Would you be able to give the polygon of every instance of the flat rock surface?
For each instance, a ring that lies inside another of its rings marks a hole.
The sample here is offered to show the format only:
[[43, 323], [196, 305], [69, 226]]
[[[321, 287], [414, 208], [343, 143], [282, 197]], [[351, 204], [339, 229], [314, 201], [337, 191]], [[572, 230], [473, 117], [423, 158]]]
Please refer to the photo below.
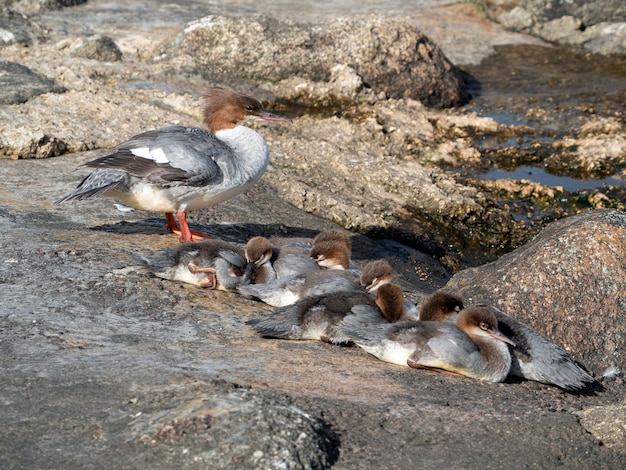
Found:
[[8, 61], [0, 61], [0, 105], [16, 104], [25, 102], [35, 96], [47, 93], [60, 93], [65, 91], [65, 88], [55, 83], [51, 80], [37, 74], [28, 68], [19, 64]]
[[[245, 325], [246, 320], [267, 314], [271, 308], [229, 293], [209, 291], [155, 278], [129, 266], [129, 255], [176, 244], [174, 236], [163, 234], [163, 220], [152, 214], [118, 212], [106, 198], [57, 208], [50, 202], [76, 185], [75, 166], [93, 155], [67, 155], [50, 160], [4, 161], [0, 237], [2, 247], [0, 281], [3, 309], [0, 319], [2, 450], [0, 460], [2, 468], [48, 467], [83, 468], [114, 466], [121, 468], [191, 468], [208, 461], [216, 468], [275, 468], [273, 462], [281, 462], [289, 468], [376, 468], [431, 468], [435, 466], [474, 468], [569, 467], [622, 468], [626, 458], [620, 447], [601, 446], [605, 428], [585, 427], [575, 412], [622, 404], [625, 388], [621, 379], [603, 381], [606, 389], [591, 395], [574, 395], [535, 382], [486, 383], [385, 364], [358, 350], [309, 341], [285, 341], [260, 338]], [[192, 224], [231, 240], [245, 241], [250, 235], [311, 236], [331, 223], [294, 209], [261, 185], [208, 213], [194, 215]], [[415, 302], [447, 282], [446, 274], [427, 256], [394, 242], [354, 236], [355, 261], [360, 264], [377, 257], [387, 257], [394, 267], [397, 280]], [[290, 451], [267, 444], [267, 434], [282, 433], [289, 437], [306, 431], [311, 438], [294, 442]], [[220, 437], [220, 429], [232, 436], [235, 428], [248, 444]], [[263, 417], [266, 412], [278, 414], [272, 425]], [[241, 402], [256, 404], [258, 411], [252, 414]]]

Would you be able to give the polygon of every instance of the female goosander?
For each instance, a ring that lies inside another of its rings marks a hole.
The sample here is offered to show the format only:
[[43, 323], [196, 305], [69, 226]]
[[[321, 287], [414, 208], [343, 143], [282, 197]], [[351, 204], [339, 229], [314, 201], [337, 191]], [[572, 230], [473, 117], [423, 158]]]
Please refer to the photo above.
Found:
[[258, 279], [264, 279], [264, 270], [268, 257], [268, 246], [271, 255], [271, 246], [268, 240], [262, 237], [255, 237], [250, 239], [244, 248], [237, 244], [215, 239], [181, 244], [174, 248], [167, 248], [145, 255], [131, 255], [133, 260], [157, 276], [165, 279], [179, 281], [205, 288], [213, 289], [228, 290], [234, 289], [238, 286], [248, 284]]
[[405, 366], [450, 372], [486, 381], [501, 382], [507, 377], [511, 363], [511, 357], [506, 343], [515, 344], [499, 332], [497, 319], [489, 310], [479, 307], [471, 307], [460, 312], [455, 325], [448, 322], [405, 321], [391, 324], [366, 320], [359, 315], [348, 316], [342, 322], [339, 328], [340, 334], [350, 338], [358, 346], [383, 361]]
[[[264, 140], [255, 130], [237, 124], [247, 117], [273, 121], [290, 121], [285, 118], [264, 110], [258, 100], [226, 88], [214, 87], [207, 94], [203, 121], [208, 130], [195, 127], [171, 126], [142, 133], [119, 145], [113, 153], [89, 162], [84, 165], [97, 169], [85, 178], [73, 192], [54, 202], [58, 204], [75, 199], [80, 200], [101, 195], [110, 196], [128, 206], [143, 210], [166, 212], [166, 229], [179, 233], [179, 242], [192, 242], [194, 237], [186, 222], [186, 212], [216, 205], [241, 193], [260, 178], [268, 165], [269, 151]], [[178, 218], [179, 230], [174, 217], [174, 212]], [[196, 233], [196, 239], [204, 237]]]
[[266, 284], [256, 283], [252, 285], [242, 285], [238, 288], [238, 292], [244, 295], [255, 297], [268, 304], [277, 307], [283, 307], [291, 305], [304, 298], [344, 291], [351, 291], [363, 289], [372, 295], [378, 288], [384, 284], [391, 282], [393, 274], [390, 265], [384, 260], [377, 260], [367, 264], [360, 275], [352, 270], [314, 270], [279, 278]]
[[353, 314], [352, 309], [358, 306], [366, 306], [375, 307], [381, 321], [395, 321], [403, 318], [404, 298], [402, 290], [399, 286], [392, 284], [387, 284], [379, 287], [376, 298], [363, 291], [346, 291], [305, 298], [292, 305], [279, 308], [271, 314], [263, 318], [246, 321], [261, 335], [267, 337], [301, 340], [320, 340], [324, 342], [337, 344], [344, 343], [350, 343], [350, 338], [339, 333], [338, 326], [342, 319]]
[[[475, 305], [487, 309], [496, 317], [500, 331], [509, 338], [516, 343], [516, 347], [510, 349], [512, 360], [510, 375], [557, 386], [566, 390], [573, 391], [579, 390], [594, 382], [593, 378], [585, 371], [564, 351], [558, 346], [545, 338], [525, 324], [507, 315], [495, 307], [485, 303], [479, 303]], [[419, 312], [419, 319], [423, 321], [441, 321], [447, 318], [452, 322], [456, 321], [458, 309], [463, 309], [462, 299], [443, 291], [438, 291], [425, 301]]]

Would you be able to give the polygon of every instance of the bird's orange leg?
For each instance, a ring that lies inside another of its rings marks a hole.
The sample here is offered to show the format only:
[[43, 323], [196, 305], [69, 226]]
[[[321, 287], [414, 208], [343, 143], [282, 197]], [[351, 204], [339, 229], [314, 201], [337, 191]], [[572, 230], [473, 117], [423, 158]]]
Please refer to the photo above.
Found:
[[206, 233], [189, 229], [186, 219], [186, 212], [177, 212], [176, 216], [178, 219], [178, 224], [172, 213], [165, 213], [166, 221], [166, 230], [179, 235], [179, 243], [198, 241], [209, 238], [213, 238], [212, 236]]
[[167, 212], [166, 214], [165, 212], [166, 222], [166, 231], [169, 232], [173, 232], [178, 229], [178, 224], [172, 212]]
[[211, 289], [215, 289], [217, 287], [218, 283], [216, 272], [214, 267], [206, 267], [202, 268], [191, 262], [188, 265], [189, 271], [194, 274], [199, 273], [207, 273], [207, 278], [205, 281], [201, 281], [199, 284], [200, 287]]

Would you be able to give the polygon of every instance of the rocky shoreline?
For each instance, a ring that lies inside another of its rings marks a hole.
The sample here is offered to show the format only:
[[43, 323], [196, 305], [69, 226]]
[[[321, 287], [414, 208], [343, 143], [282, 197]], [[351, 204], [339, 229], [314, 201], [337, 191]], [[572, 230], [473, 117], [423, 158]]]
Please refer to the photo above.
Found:
[[[433, 41], [410, 21], [372, 14], [358, 18], [370, 34], [348, 27], [375, 56], [390, 48], [388, 62], [368, 70], [339, 30], [342, 20], [295, 25], [290, 19], [251, 15], [242, 30], [241, 17], [207, 16], [203, 3], [190, 2], [185, 12], [160, 1], [141, 27], [131, 6], [126, 22], [111, 23], [111, 16], [91, 2], [50, 12], [22, 0], [2, 8], [0, 32], [11, 26], [14, 40], [0, 46], [0, 167], [5, 183], [0, 191], [0, 237], [3, 246], [0, 286], [6, 311], [1, 320], [3, 422], [1, 464], [3, 468], [46, 467], [196, 468], [209, 463], [218, 468], [431, 468], [435, 466], [481, 468], [571, 467], [620, 468], [626, 463], [624, 389], [622, 377], [603, 377], [606, 367], [624, 367], [624, 296], [624, 193], [619, 186], [573, 193], [527, 180], [490, 180], [477, 176], [482, 165], [511, 158], [594, 175], [620, 173], [626, 159], [622, 90], [582, 111], [568, 101], [523, 101], [501, 105], [528, 117], [522, 125], [480, 114], [477, 84], [487, 88], [486, 65], [455, 67]], [[510, 379], [503, 384], [489, 384], [389, 366], [358, 350], [308, 342], [261, 340], [244, 323], [271, 311], [267, 306], [228, 293], [207, 291], [154, 278], [130, 266], [130, 254], [170, 246], [176, 239], [163, 234], [162, 221], [152, 213], [120, 213], [105, 199], [55, 209], [51, 202], [72, 189], [86, 173], [79, 165], [139, 131], [171, 124], [197, 125], [202, 91], [229, 76], [229, 84], [294, 117], [294, 125], [258, 127], [270, 146], [272, 163], [260, 183], [245, 194], [214, 209], [190, 214], [191, 223], [225, 239], [241, 242], [254, 235], [310, 237], [335, 224], [351, 231], [355, 261], [361, 265], [380, 256], [389, 259], [407, 296], [416, 303], [440, 287], [462, 294], [467, 304], [484, 299], [528, 324], [566, 350], [599, 381], [583, 394], [572, 394], [540, 383]], [[253, 62], [259, 68], [238, 76], [236, 68], [227, 68], [231, 51], [215, 43], [222, 37], [238, 44], [237, 54], [273, 55], [274, 63]], [[330, 48], [296, 74], [291, 72], [313, 44]], [[479, 25], [486, 21], [466, 6], [442, 6], [439, 19], [460, 10]], [[406, 83], [420, 79], [430, 98], [408, 94]], [[383, 40], [397, 33], [412, 40], [391, 46]], [[396, 83], [379, 74], [388, 65], [398, 71]], [[494, 25], [474, 42], [493, 42]], [[511, 141], [512, 145], [488, 148], [488, 139]], [[225, 60], [218, 74], [204, 60], [217, 60]], [[520, 35], [525, 52], [538, 41]], [[444, 108], [463, 103], [468, 92], [475, 98], [462, 108]], [[284, 57], [285, 43], [302, 44]], [[483, 105], [492, 112], [498, 104], [494, 99]], [[431, 21], [432, 32], [441, 34], [438, 21]], [[427, 82], [432, 73], [441, 73], [441, 80]], [[270, 66], [275, 76], [258, 76]]]

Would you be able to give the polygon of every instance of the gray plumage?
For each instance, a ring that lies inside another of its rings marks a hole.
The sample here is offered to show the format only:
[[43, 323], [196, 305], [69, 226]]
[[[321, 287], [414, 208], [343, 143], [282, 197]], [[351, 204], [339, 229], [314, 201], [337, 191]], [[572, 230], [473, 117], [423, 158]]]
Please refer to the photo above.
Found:
[[525, 324], [507, 315], [492, 305], [480, 303], [476, 306], [482, 306], [489, 309], [497, 318], [500, 330], [516, 343], [516, 347], [511, 349], [513, 359], [510, 374], [519, 377], [557, 386], [566, 390], [572, 391], [581, 390], [596, 380], [579, 366], [564, 350], [541, 335]]
[[250, 325], [262, 336], [289, 339], [309, 339], [335, 343], [350, 343], [351, 339], [338, 330], [339, 323], [347, 316], [353, 315], [358, 308], [369, 308], [370, 315], [376, 315], [383, 321], [395, 321], [403, 316], [403, 297], [402, 290], [397, 286], [389, 284], [379, 289], [377, 299], [364, 291], [346, 291], [304, 298], [292, 305], [278, 308], [274, 313], [259, 319], [250, 320], [246, 323]]
[[[225, 241], [212, 239], [200, 242], [181, 244], [173, 248], [167, 248], [147, 254], [131, 254], [132, 259], [139, 265], [147, 269], [155, 275], [164, 279], [179, 281], [203, 287], [208, 287], [222, 289], [233, 289], [240, 285], [251, 282], [252, 271], [246, 268], [247, 264], [244, 258], [244, 251], [242, 247]], [[207, 282], [214, 273], [217, 282], [214, 286]], [[225, 253], [229, 256], [221, 257]]]
[[497, 327], [497, 322], [494, 316], [484, 309], [474, 308], [464, 310], [456, 325], [448, 322], [403, 321], [396, 323], [386, 323], [369, 319], [361, 315], [348, 316], [340, 323], [339, 330], [341, 335], [351, 338], [355, 344], [381, 360], [403, 366], [447, 371], [486, 381], [499, 382], [506, 378], [511, 364], [510, 353]]

